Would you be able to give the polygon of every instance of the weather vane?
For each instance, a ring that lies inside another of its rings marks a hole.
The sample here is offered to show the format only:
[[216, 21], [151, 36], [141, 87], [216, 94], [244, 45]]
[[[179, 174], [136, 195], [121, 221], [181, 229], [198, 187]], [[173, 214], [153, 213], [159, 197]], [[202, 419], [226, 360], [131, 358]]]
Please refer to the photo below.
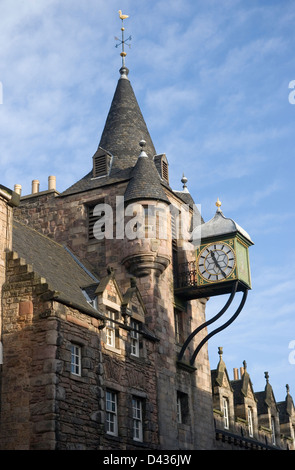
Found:
[[122, 33], [122, 37], [121, 41], [118, 37], [115, 37], [115, 41], [116, 40], [120, 42], [115, 46], [116, 48], [122, 45], [122, 51], [120, 54], [122, 58], [122, 67], [125, 67], [125, 58], [127, 54], [126, 53], [124, 49], [124, 46], [125, 44], [129, 46], [130, 49], [131, 45], [127, 43], [127, 41], [131, 41], [131, 36], [129, 36], [125, 41], [124, 36], [124, 30], [125, 32], [124, 24], [124, 20], [128, 18], [130, 16], [128, 15], [124, 15], [120, 9], [119, 11], [119, 16], [122, 21], [122, 25], [121, 29]]

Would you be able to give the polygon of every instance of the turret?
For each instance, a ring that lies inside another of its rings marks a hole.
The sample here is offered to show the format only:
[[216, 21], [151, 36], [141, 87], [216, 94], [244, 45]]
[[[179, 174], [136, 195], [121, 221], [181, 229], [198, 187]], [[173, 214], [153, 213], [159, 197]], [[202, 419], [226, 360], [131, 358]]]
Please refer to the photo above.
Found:
[[124, 258], [122, 261], [130, 274], [138, 277], [142, 277], [147, 275], [154, 271], [156, 275], [160, 275], [164, 271], [171, 261], [171, 241], [167, 239], [172, 236], [168, 227], [170, 223], [169, 200], [162, 186], [159, 174], [153, 161], [147, 154], [145, 150], [146, 142], [141, 139], [140, 144], [142, 150], [132, 172], [130, 180], [124, 195], [126, 223], [125, 227], [124, 252]]

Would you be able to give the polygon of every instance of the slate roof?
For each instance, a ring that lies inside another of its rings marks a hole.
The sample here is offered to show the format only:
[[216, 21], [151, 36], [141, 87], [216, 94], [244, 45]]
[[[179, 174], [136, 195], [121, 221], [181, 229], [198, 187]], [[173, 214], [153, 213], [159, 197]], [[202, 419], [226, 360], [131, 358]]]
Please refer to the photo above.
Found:
[[255, 393], [255, 397], [257, 400], [257, 406], [258, 414], [265, 414], [268, 412], [268, 408], [272, 406], [273, 403], [276, 407], [277, 406], [274, 395], [272, 387], [269, 383], [267, 378], [267, 382], [264, 391], [258, 392]]
[[100, 187], [105, 185], [119, 182], [130, 178], [130, 174], [137, 161], [139, 152], [139, 143], [142, 139], [146, 141], [146, 152], [151, 159], [156, 155], [156, 151], [130, 82], [126, 75], [122, 74], [118, 81], [116, 89], [99, 143], [99, 146], [108, 152], [113, 156], [113, 160], [111, 170], [109, 176], [93, 179], [92, 170], [80, 180], [62, 193], [62, 195], [67, 195]]
[[114, 95], [101, 138], [99, 146], [109, 151], [116, 158], [112, 170], [114, 172], [118, 169], [122, 169], [132, 166], [136, 163], [138, 155], [138, 145], [141, 140], [146, 140], [146, 151], [149, 157], [153, 157], [156, 153], [154, 146], [130, 82], [128, 78], [121, 77], [118, 82], [116, 90]]
[[140, 156], [139, 156], [131, 174], [131, 178], [126, 189], [124, 196], [125, 202], [148, 199], [157, 200], [168, 203], [169, 205], [169, 201], [163, 189], [160, 176], [154, 163], [143, 150]]
[[97, 286], [99, 282], [83, 265], [76, 257], [72, 255], [68, 249], [20, 222], [14, 220], [13, 225], [13, 236], [12, 249], [21, 257], [25, 259], [26, 263], [32, 265], [34, 272], [41, 277], [45, 278], [50, 290], [54, 292], [54, 298], [83, 311], [98, 317], [102, 317], [97, 311], [88, 304], [82, 291], [82, 288], [93, 286]]
[[245, 396], [247, 396], [249, 386], [253, 394], [254, 399], [256, 400], [256, 398], [254, 392], [252, 383], [249, 375], [247, 371], [245, 370], [241, 379], [231, 381], [231, 385], [234, 392], [234, 401], [235, 405], [241, 404], [244, 403]]
[[218, 208], [213, 218], [206, 223], [202, 224], [201, 231], [201, 238], [204, 239], [212, 237], [222, 236], [226, 234], [229, 235], [239, 233], [251, 244], [253, 243], [248, 233], [236, 223], [233, 219], [225, 217], [220, 208]]

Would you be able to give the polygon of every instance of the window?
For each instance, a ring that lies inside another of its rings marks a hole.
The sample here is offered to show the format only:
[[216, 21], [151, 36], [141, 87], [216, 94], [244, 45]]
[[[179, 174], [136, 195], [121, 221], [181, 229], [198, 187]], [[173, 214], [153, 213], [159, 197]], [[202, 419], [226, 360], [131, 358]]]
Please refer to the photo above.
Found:
[[272, 444], [275, 445], [276, 445], [275, 429], [275, 422], [273, 417], [271, 417], [271, 429], [272, 435], [271, 440], [272, 438]]
[[116, 334], [115, 323], [111, 320], [116, 320], [116, 312], [114, 311], [108, 310], [107, 313], [107, 315], [110, 320], [107, 321], [106, 326], [106, 343], [107, 345], [112, 347], [116, 347]]
[[182, 414], [181, 403], [181, 399], [179, 395], [177, 397], [177, 421], [178, 423], [182, 423]]
[[131, 320], [131, 324], [130, 325], [132, 329], [130, 333], [131, 341], [131, 355], [139, 357], [139, 335], [138, 331], [139, 329], [139, 325], [137, 321]]
[[99, 216], [95, 216], [93, 212], [94, 212], [94, 208], [99, 204], [104, 204], [104, 201], [100, 201], [88, 207], [88, 240], [95, 240], [99, 238], [95, 237], [93, 229], [95, 224], [101, 219], [103, 219], [101, 222], [100, 232], [104, 232], [105, 230], [105, 223], [104, 225], [103, 221], [105, 218], [105, 212], [103, 211], [102, 210]]
[[251, 407], [248, 407], [248, 422], [249, 436], [252, 437], [253, 437], [253, 412]]
[[106, 430], [107, 434], [118, 436], [118, 423], [117, 402], [118, 402], [117, 397], [117, 393], [113, 391], [107, 390], [106, 393]]
[[71, 346], [71, 373], [78, 376], [81, 376], [81, 347], [77, 345], [73, 344]]
[[183, 312], [177, 309], [174, 310], [175, 328], [175, 335], [176, 343], [182, 345], [184, 342], [183, 321]]
[[142, 235], [145, 238], [155, 238], [156, 236], [154, 224], [155, 214], [154, 215], [155, 209], [153, 205], [142, 205], [143, 212], [142, 215], [142, 219], [143, 223], [144, 231]]
[[136, 397], [132, 397], [132, 407], [133, 429], [133, 438], [134, 440], [142, 442], [143, 440], [143, 428], [142, 407], [142, 400]]
[[222, 405], [223, 410], [224, 427], [225, 429], [229, 429], [229, 411], [228, 402], [227, 398], [223, 398]]
[[177, 400], [176, 404], [177, 414], [177, 422], [180, 424], [187, 424], [188, 422], [189, 414], [188, 399], [188, 395], [185, 393], [177, 391]]

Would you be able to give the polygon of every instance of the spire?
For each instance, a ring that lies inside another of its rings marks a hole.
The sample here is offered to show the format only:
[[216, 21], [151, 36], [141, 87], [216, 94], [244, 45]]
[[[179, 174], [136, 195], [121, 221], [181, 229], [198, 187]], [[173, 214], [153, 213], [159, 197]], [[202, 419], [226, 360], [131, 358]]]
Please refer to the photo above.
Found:
[[131, 36], [125, 40], [123, 22], [129, 15], [123, 15], [119, 9], [119, 15], [122, 22], [122, 39], [115, 38], [120, 42], [115, 47], [122, 46], [122, 50], [120, 54], [122, 58], [122, 66], [120, 70], [120, 76], [106, 121], [99, 145], [101, 147], [111, 153], [114, 157], [114, 161], [113, 165], [114, 169], [124, 169], [132, 167], [136, 163], [138, 156], [138, 142], [142, 139], [146, 141], [146, 151], [149, 157], [153, 157], [156, 153], [155, 149], [138, 103], [128, 77], [129, 71], [125, 64], [126, 51], [124, 47], [127, 41], [131, 39]]
[[149, 157], [153, 157], [156, 153], [155, 149], [142, 114], [130, 83], [129, 79], [123, 78], [123, 73], [118, 82], [117, 87], [111, 105], [106, 121], [99, 145], [113, 155], [115, 159], [114, 164], [120, 169], [124, 169], [132, 166], [136, 163], [138, 156], [138, 142], [143, 139], [146, 141], [146, 151]]
[[[138, 159], [138, 142], [142, 140], [146, 141], [145, 152], [151, 160], [157, 153], [153, 143], [130, 82], [128, 77], [129, 71], [125, 64], [126, 53], [123, 47], [131, 37], [124, 39], [124, 28], [122, 34], [122, 40], [116, 39], [121, 42], [115, 47], [122, 46], [122, 51], [120, 54], [122, 58], [122, 66], [120, 69], [120, 75], [107, 117], [98, 147], [101, 150], [112, 156], [112, 161], [110, 171], [107, 175], [108, 180], [116, 181], [129, 179], [132, 171]], [[87, 190], [102, 186], [105, 182], [105, 178], [93, 179], [93, 171], [90, 171], [86, 176], [66, 190], [63, 194], [69, 194]], [[123, 20], [129, 16], [119, 13], [123, 26]]]

